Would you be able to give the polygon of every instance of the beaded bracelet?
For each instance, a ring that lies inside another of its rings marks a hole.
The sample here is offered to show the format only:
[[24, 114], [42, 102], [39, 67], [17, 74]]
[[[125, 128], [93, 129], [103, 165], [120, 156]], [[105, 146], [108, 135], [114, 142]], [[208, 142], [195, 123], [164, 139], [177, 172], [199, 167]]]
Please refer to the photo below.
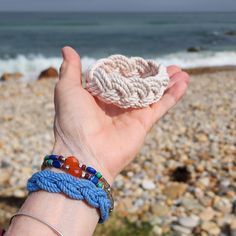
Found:
[[65, 157], [61, 155], [57, 155], [53, 154], [51, 155], [46, 155], [42, 164], [41, 169], [42, 171], [46, 168], [50, 168], [54, 167], [55, 168], [64, 170], [67, 173], [75, 177], [79, 178], [83, 178], [89, 180], [99, 188], [102, 188], [107, 194], [111, 202], [111, 204], [110, 213], [114, 208], [114, 201], [112, 195], [111, 187], [104, 177], [103, 177], [101, 173], [96, 171], [93, 167], [87, 166], [83, 164], [80, 165], [80, 164], [77, 158], [73, 156]]

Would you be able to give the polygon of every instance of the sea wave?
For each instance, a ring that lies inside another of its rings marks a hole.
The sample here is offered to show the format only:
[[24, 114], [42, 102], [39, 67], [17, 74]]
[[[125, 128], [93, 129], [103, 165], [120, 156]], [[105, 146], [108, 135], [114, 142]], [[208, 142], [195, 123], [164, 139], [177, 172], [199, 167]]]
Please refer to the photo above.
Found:
[[[166, 66], [171, 65], [178, 65], [184, 68], [210, 67], [223, 66], [236, 66], [236, 51], [209, 52], [203, 51], [205, 52], [192, 53], [182, 52], [165, 55], [159, 57], [151, 58], [156, 61]], [[49, 67], [53, 67], [59, 70], [62, 60], [61, 58], [57, 57], [46, 57], [42, 55], [18, 55], [16, 58], [0, 59], [0, 76], [4, 73], [10, 73], [19, 72], [23, 74], [24, 76], [23, 80], [29, 81], [36, 80], [41, 71], [46, 69]], [[87, 68], [93, 64], [98, 58], [86, 57], [82, 57], [82, 64], [83, 72], [87, 70]]]
[[191, 53], [183, 52], [166, 55], [161, 57], [157, 59], [158, 62], [163, 64], [167, 66], [168, 65], [178, 65], [185, 69], [203, 67], [209, 67], [230, 66], [236, 66], [236, 51], [224, 51], [220, 52], [204, 51], [205, 52]]

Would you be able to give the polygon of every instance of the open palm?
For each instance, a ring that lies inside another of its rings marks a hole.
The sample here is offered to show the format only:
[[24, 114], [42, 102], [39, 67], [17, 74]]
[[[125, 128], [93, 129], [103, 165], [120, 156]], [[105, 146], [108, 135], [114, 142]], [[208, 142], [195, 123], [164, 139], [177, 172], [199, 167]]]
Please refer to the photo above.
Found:
[[189, 76], [179, 68], [175, 66], [168, 67], [168, 72], [171, 79], [168, 88], [160, 101], [142, 109], [122, 109], [111, 104], [106, 104], [94, 97], [82, 87], [81, 65], [79, 56], [71, 47], [65, 47], [62, 49], [63, 61], [60, 73], [60, 79], [55, 88], [55, 108], [56, 112], [54, 129], [55, 137], [54, 153], [68, 155], [72, 154], [77, 156], [83, 163], [91, 165], [100, 170], [110, 183], [115, 177], [127, 164], [131, 162], [139, 150], [147, 133], [155, 122], [161, 118], [169, 109], [175, 105], [185, 92], [188, 86]]

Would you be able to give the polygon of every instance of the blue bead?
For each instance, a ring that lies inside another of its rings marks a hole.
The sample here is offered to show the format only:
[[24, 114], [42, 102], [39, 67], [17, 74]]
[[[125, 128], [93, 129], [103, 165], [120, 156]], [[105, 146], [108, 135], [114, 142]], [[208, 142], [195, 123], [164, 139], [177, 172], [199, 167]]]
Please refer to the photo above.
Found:
[[90, 176], [90, 181], [94, 183], [96, 185], [97, 184], [99, 180], [96, 176], [92, 176], [91, 178]]
[[49, 159], [53, 160], [57, 160], [58, 156], [59, 155], [49, 155]]
[[53, 160], [52, 166], [56, 168], [60, 168], [61, 166], [60, 162], [57, 160]]
[[86, 171], [91, 174], [96, 174], [97, 171], [93, 168], [92, 167], [88, 167], [87, 166]]

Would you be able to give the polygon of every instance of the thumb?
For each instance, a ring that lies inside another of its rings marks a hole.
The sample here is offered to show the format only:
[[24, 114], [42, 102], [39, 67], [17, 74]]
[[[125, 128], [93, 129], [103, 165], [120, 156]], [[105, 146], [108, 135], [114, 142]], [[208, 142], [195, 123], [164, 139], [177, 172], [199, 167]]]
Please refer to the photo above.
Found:
[[63, 60], [60, 70], [60, 74], [59, 76], [60, 80], [63, 80], [69, 82], [73, 82], [77, 84], [79, 83], [81, 86], [82, 76], [82, 72], [80, 58], [79, 54], [72, 48], [68, 46], [66, 46], [61, 49]]

